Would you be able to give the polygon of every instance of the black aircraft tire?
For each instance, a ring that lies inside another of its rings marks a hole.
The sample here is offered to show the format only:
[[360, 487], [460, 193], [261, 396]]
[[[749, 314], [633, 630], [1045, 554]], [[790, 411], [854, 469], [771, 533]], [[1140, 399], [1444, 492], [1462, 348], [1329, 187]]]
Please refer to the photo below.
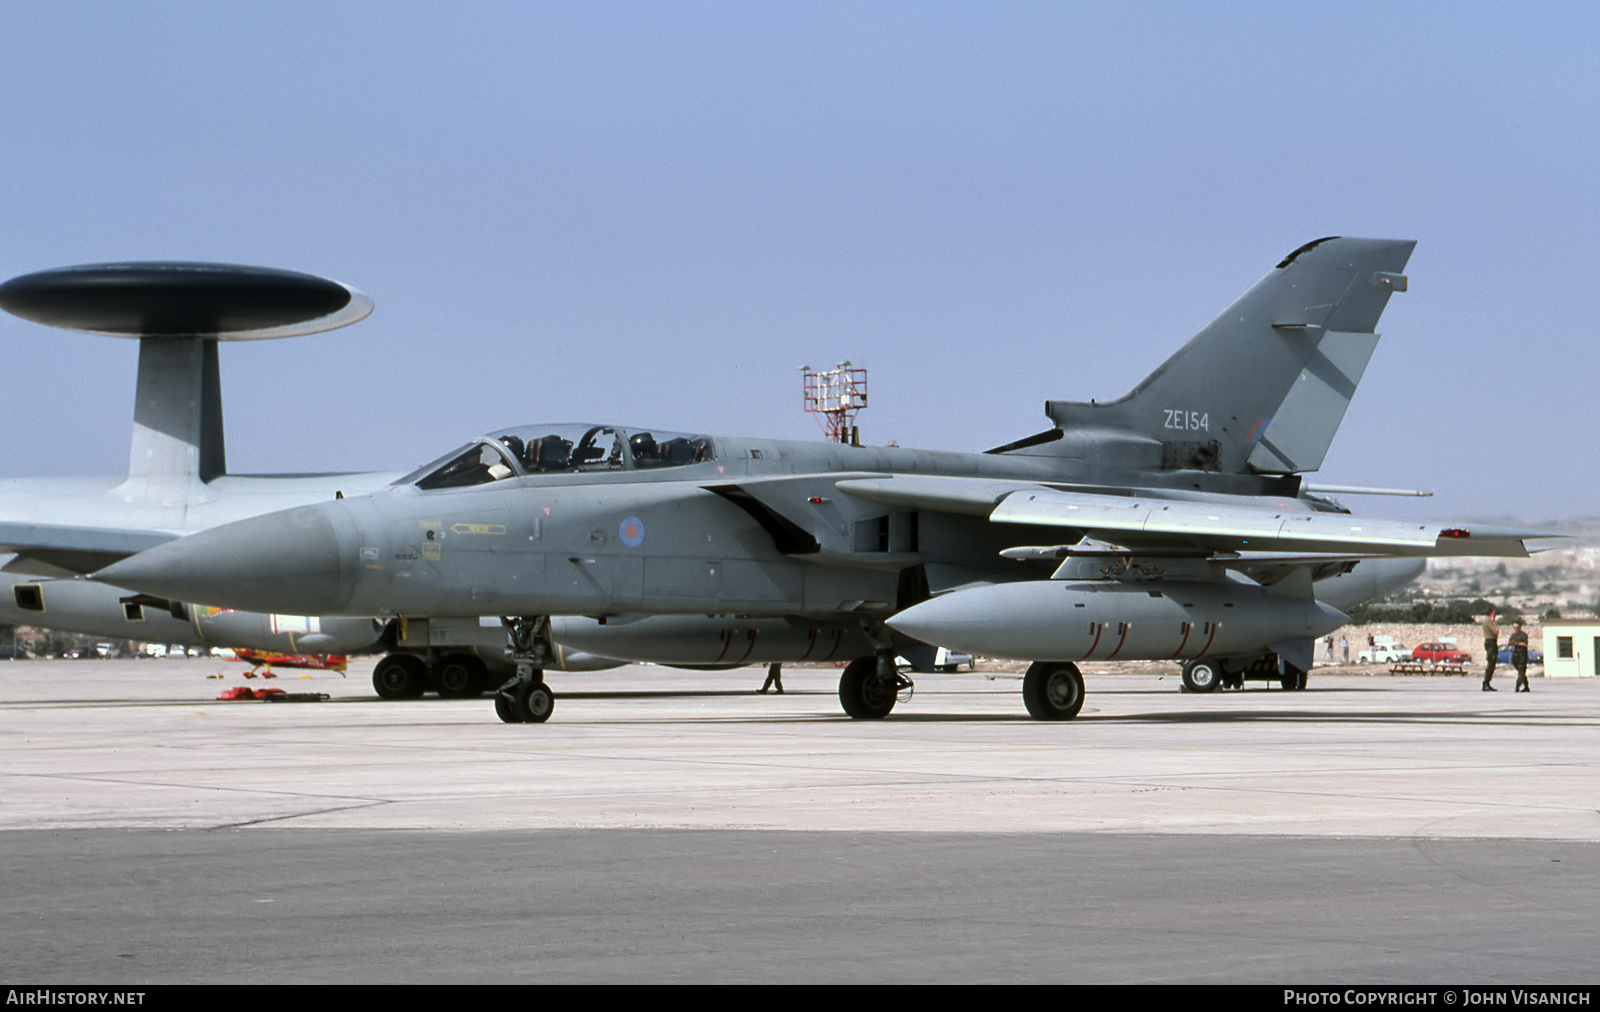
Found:
[[494, 698], [495, 712], [501, 721], [510, 724], [520, 723], [524, 722], [517, 710], [515, 700], [505, 693], [497, 692]]
[[421, 658], [405, 654], [392, 654], [383, 658], [374, 669], [372, 678], [374, 689], [381, 698], [388, 700], [414, 699], [421, 696], [426, 691], [426, 667]]
[[555, 695], [544, 682], [540, 681], [526, 683], [517, 687], [515, 694], [515, 708], [522, 721], [529, 723], [542, 723], [548, 720], [553, 711], [555, 703]]
[[869, 656], [854, 660], [842, 672], [839, 691], [841, 705], [848, 716], [857, 719], [881, 719], [891, 713], [896, 701], [896, 692], [894, 686], [877, 677], [877, 658]]
[[1023, 699], [1029, 714], [1038, 720], [1066, 720], [1074, 718], [1081, 710], [1085, 696], [1084, 683], [1080, 671], [1074, 664], [1057, 662], [1036, 662], [1029, 667], [1023, 681]]
[[1286, 673], [1280, 681], [1281, 689], [1289, 691], [1296, 691], [1305, 689], [1307, 682], [1307, 672], [1289, 665], [1286, 669]]
[[469, 654], [455, 654], [444, 657], [437, 670], [438, 693], [441, 697], [453, 699], [476, 698], [482, 694], [487, 672], [481, 660]]
[[1183, 666], [1182, 681], [1185, 688], [1192, 692], [1205, 693], [1216, 691], [1226, 679], [1225, 670], [1219, 662], [1203, 658], [1189, 661]]

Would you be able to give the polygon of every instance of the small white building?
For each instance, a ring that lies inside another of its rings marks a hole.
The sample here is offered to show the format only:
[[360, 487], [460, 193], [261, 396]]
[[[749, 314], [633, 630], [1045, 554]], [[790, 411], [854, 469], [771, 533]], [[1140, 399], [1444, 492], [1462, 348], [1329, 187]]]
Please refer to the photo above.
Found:
[[1600, 618], [1570, 619], [1543, 619], [1544, 677], [1600, 677]]

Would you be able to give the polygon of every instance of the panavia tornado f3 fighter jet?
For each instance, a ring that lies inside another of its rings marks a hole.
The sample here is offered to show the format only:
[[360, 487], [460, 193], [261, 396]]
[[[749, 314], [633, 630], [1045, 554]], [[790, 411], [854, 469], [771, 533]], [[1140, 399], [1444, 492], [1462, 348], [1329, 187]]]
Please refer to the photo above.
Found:
[[[162, 598], [252, 611], [359, 617], [503, 618], [518, 674], [496, 694], [497, 713], [509, 723], [547, 720], [556, 699], [542, 677], [554, 654], [551, 616], [590, 616], [597, 635], [628, 629], [633, 656], [668, 655], [683, 644], [678, 621], [782, 624], [796, 654], [829, 637], [851, 653], [838, 690], [844, 710], [855, 718], [884, 718], [911, 687], [894, 659], [911, 642], [1033, 661], [1022, 686], [1027, 711], [1043, 720], [1075, 717], [1085, 700], [1078, 660], [1180, 659], [1193, 688], [1210, 688], [1230, 673], [1270, 663], [1286, 684], [1303, 684], [1314, 640], [1348, 621], [1342, 609], [1413, 579], [1427, 555], [1523, 555], [1534, 532], [1356, 517], [1301, 483], [1320, 464], [1378, 341], [1375, 326], [1392, 293], [1403, 290], [1412, 241], [1328, 238], [1298, 248], [1124, 398], [1103, 403], [1047, 402], [1050, 429], [980, 454], [779, 441], [610, 424], [530, 425], [489, 434], [378, 490], [241, 520], [156, 545], [99, 570], [95, 578]], [[748, 660], [794, 659], [763, 656], [752, 631]]]

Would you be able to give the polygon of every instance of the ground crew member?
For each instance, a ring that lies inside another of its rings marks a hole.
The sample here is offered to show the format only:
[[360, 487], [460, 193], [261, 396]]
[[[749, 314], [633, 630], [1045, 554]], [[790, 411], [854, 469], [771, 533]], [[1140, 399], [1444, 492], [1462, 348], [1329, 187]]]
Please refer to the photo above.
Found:
[[770, 687], [775, 687], [777, 694], [785, 694], [781, 678], [781, 664], [774, 662], [769, 665], [767, 678], [759, 692], [766, 693]]
[[1512, 663], [1518, 675], [1514, 690], [1520, 692], [1530, 692], [1526, 671], [1528, 663], [1528, 646], [1529, 640], [1521, 622], [1514, 622], [1514, 630], [1509, 639], [1512, 652]]
[[1497, 691], [1492, 687], [1491, 683], [1498, 659], [1498, 627], [1496, 621], [1496, 609], [1491, 605], [1488, 609], [1486, 616], [1480, 622], [1483, 628], [1486, 656], [1486, 667], [1482, 687], [1483, 691]]

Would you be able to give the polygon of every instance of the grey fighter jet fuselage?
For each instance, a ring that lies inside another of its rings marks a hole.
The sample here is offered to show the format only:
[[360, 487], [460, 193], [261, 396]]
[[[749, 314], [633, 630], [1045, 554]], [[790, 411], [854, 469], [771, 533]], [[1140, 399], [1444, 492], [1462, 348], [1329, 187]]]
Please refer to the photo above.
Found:
[[[1064, 532], [1053, 522], [998, 525], [990, 517], [999, 501], [1038, 487], [1132, 514], [1141, 507], [1189, 518], [1201, 510], [1258, 510], [1264, 505], [1304, 520], [1305, 537], [1292, 530], [1295, 551], [1351, 552], [1339, 534], [1372, 526], [1293, 495], [1246, 496], [1170, 488], [1096, 486], [1079, 493], [1049, 458], [953, 453], [696, 436], [712, 457], [671, 469], [642, 469], [624, 453], [604, 470], [528, 474], [517, 468], [504, 441], [598, 430], [614, 433], [619, 445], [642, 432], [620, 426], [547, 426], [496, 433], [377, 493], [273, 513], [168, 544], [116, 565], [101, 575], [247, 610], [271, 610], [294, 602], [308, 614], [461, 617], [489, 614], [705, 614], [888, 616], [926, 596], [966, 586], [1050, 576], [1059, 560], [1011, 559], [999, 554], [1018, 545], [1060, 543]], [[464, 457], [496, 459], [481, 472], [501, 471], [500, 477], [454, 488], [429, 482]], [[1277, 547], [1263, 531], [1260, 544]]]
[[554, 699], [539, 674], [550, 653], [550, 616], [728, 616], [857, 625], [874, 650], [845, 669], [840, 700], [851, 716], [883, 716], [906, 683], [894, 669], [895, 633], [950, 647], [981, 625], [987, 652], [1038, 660], [1023, 687], [1029, 711], [1043, 718], [1071, 718], [1082, 704], [1081, 659], [1165, 657], [1241, 665], [1272, 653], [1283, 670], [1309, 667], [1312, 640], [1346, 620], [1317, 590], [1335, 579], [1386, 588], [1415, 576], [1418, 559], [1432, 555], [1525, 554], [1524, 532], [1356, 518], [1301, 489], [1299, 473], [1318, 467], [1377, 343], [1375, 325], [1392, 292], [1404, 290], [1411, 242], [1330, 238], [1299, 248], [1125, 398], [1105, 403], [1049, 402], [1052, 429], [982, 454], [790, 442], [670, 432], [615, 425], [531, 426], [486, 436], [375, 493], [268, 514], [163, 544], [106, 568], [98, 578], [156, 595], [252, 610], [359, 616], [506, 616], [520, 677], [496, 699], [503, 720], [544, 720]]

